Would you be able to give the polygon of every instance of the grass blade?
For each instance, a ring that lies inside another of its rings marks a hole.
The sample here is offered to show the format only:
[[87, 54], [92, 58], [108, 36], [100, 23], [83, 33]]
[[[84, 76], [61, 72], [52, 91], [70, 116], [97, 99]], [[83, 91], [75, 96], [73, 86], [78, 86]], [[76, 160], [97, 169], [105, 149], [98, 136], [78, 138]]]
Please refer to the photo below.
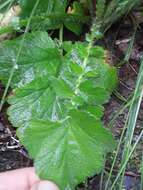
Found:
[[[118, 174], [118, 178], [119, 178], [121, 174], [122, 176], [120, 187], [121, 187], [123, 182], [123, 178], [127, 162], [128, 159], [132, 149], [132, 142], [135, 129], [138, 116], [138, 115], [140, 108], [141, 103], [143, 96], [143, 86], [142, 88], [143, 82], [143, 59], [141, 62], [140, 70], [138, 76], [136, 87], [132, 100], [129, 112], [128, 117], [126, 124], [124, 128], [127, 128], [126, 137], [126, 139], [123, 151], [123, 157], [122, 161], [121, 166], [122, 169], [120, 169]], [[116, 180], [117, 182], [117, 178], [116, 178], [113, 184], [114, 184], [112, 188], [114, 187], [115, 183]]]
[[18, 53], [16, 59], [15, 61], [14, 59], [14, 65], [11, 71], [10, 76], [9, 78], [4, 92], [0, 103], [0, 113], [5, 102], [6, 97], [8, 92], [8, 90], [10, 86], [10, 84], [12, 80], [15, 70], [19, 68], [17, 68], [17, 63], [21, 52], [22, 50], [23, 45], [25, 38], [27, 32], [28, 32], [31, 20], [40, 1], [41, 0], [37, 0], [34, 7], [32, 11], [28, 22], [26, 28], [22, 39], [21, 42]]
[[119, 172], [118, 173], [118, 174], [111, 187], [110, 190], [114, 190], [113, 189], [116, 183], [120, 177], [122, 173], [123, 172], [125, 167], [126, 167], [127, 164], [135, 149], [143, 135], [143, 130], [142, 130], [138, 138], [134, 144], [131, 150], [130, 151], [130, 152], [126, 158], [126, 159]]

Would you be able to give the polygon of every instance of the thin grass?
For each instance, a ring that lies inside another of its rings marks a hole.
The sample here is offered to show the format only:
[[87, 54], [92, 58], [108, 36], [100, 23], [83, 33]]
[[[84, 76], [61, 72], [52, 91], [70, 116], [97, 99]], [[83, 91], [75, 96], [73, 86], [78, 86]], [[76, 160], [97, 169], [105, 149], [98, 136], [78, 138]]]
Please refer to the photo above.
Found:
[[[128, 119], [126, 119], [126, 123], [125, 124], [119, 140], [116, 152], [114, 156], [114, 157], [110, 171], [106, 182], [105, 189], [106, 190], [108, 189], [109, 183], [111, 179], [113, 170], [116, 163], [116, 159], [117, 160], [121, 145], [122, 145], [124, 138], [125, 132], [127, 128], [127, 123]], [[120, 96], [120, 93], [119, 96], [117, 91], [113, 93], [121, 100], [126, 102], [126, 104], [122, 106], [114, 116], [110, 122], [108, 126], [111, 127], [112, 127], [114, 122], [119, 116], [121, 114], [130, 106], [131, 106], [132, 100], [132, 98], [130, 101], [130, 97], [127, 101], [124, 97]], [[131, 39], [131, 42], [130, 43], [127, 51], [123, 62], [126, 63], [128, 62], [132, 52], [134, 42], [135, 38], [136, 30], [137, 32], [137, 27], [135, 27], [135, 29]]]
[[25, 30], [23, 37], [21, 41], [19, 49], [15, 60], [13, 60], [13, 68], [11, 70], [9, 78], [4, 92], [0, 103], [0, 113], [5, 102], [8, 91], [12, 80], [13, 76], [15, 72], [15, 70], [19, 69], [18, 68], [18, 65], [17, 64], [22, 50], [25, 38], [27, 33], [29, 29], [30, 24], [33, 16], [40, 1], [41, 0], [37, 0], [34, 6], [30, 16], [26, 27]]
[[128, 47], [124, 60], [124, 63], [128, 63], [131, 56], [134, 44], [135, 40], [135, 38], [137, 30], [138, 25], [136, 24], [135, 28], [134, 29], [133, 36], [132, 34], [131, 40]]
[[142, 190], [143, 188], [143, 152], [142, 150], [142, 155], [141, 168], [141, 181], [140, 190]]
[[[124, 15], [127, 15], [130, 10], [134, 7], [138, 5], [141, 1], [142, 0], [111, 0], [107, 5], [107, 1], [102, 0], [98, 0], [97, 2], [98, 4], [102, 4], [102, 6], [99, 6], [99, 12], [97, 9], [97, 12], [101, 13], [104, 12], [104, 14], [99, 14], [99, 19], [97, 16], [97, 20], [95, 28], [100, 31], [100, 32], [104, 34], [111, 26], [114, 23], [118, 20]], [[97, 8], [98, 9], [98, 5]]]
[[123, 153], [123, 160], [121, 164], [121, 169], [119, 170], [118, 177], [117, 176], [114, 182], [113, 181], [112, 190], [114, 187], [121, 174], [122, 178], [120, 185], [120, 189], [122, 188], [124, 172], [125, 172], [126, 164], [128, 163], [127, 160], [129, 159], [132, 148], [132, 144], [133, 136], [135, 128], [138, 115], [143, 95], [143, 91], [142, 87], [143, 83], [143, 60], [142, 60], [140, 68], [140, 71], [138, 76], [137, 83], [133, 98], [132, 99], [130, 107], [130, 112], [129, 110], [128, 118], [125, 125], [121, 136], [120, 139], [117, 149], [110, 172], [106, 183], [105, 190], [109, 189], [108, 188], [109, 182], [111, 178], [113, 169], [115, 165], [118, 153], [119, 153], [120, 147], [121, 144], [123, 139], [124, 133], [127, 127], [127, 130], [125, 142]]
[[127, 99], [121, 94], [116, 90], [115, 89], [114, 94], [119, 100], [123, 102], [127, 102]]
[[99, 190], [103, 190], [104, 176], [104, 174], [105, 170], [104, 170], [106, 162], [106, 157], [104, 155], [104, 166], [101, 173], [100, 184]]
[[108, 7], [104, 16], [103, 27], [103, 31], [106, 32], [113, 23], [120, 19], [123, 15], [128, 13], [131, 9], [140, 3], [140, 0], [112, 0], [108, 6]]
[[[127, 101], [127, 102], [118, 112], [109, 123], [109, 127], [111, 127], [118, 116], [122, 113], [130, 106], [130, 110], [125, 124], [119, 141], [118, 144], [117, 148], [113, 161], [108, 177], [106, 182], [105, 189], [106, 190], [108, 189], [110, 180], [111, 180], [113, 170], [117, 160], [120, 149], [124, 139], [124, 135], [127, 128], [126, 138], [125, 139], [125, 144], [123, 152], [123, 154], [124, 155], [126, 151], [126, 157], [123, 156], [124, 159], [125, 160], [121, 162], [121, 166], [125, 166], [123, 169], [123, 171], [119, 170], [119, 174], [120, 172], [122, 177], [119, 189], [121, 190], [123, 182], [124, 174], [126, 166], [127, 159], [130, 153], [131, 145], [136, 124], [137, 118], [139, 111], [140, 106], [143, 94], [142, 95], [143, 91], [139, 88], [141, 88], [143, 84], [143, 76], [142, 69], [143, 61], [142, 59], [140, 70], [138, 77], [137, 83], [133, 98], [132, 99]], [[138, 24], [134, 23], [134, 31], [128, 48], [124, 59], [123, 62], [124, 63], [128, 63], [129, 60], [131, 55], [135, 39], [135, 37], [137, 30]], [[114, 187], [116, 179], [115, 180], [113, 183], [112, 188]]]
[[116, 163], [116, 162], [120, 149], [122, 143], [126, 128], [124, 127], [121, 135], [117, 146], [116, 153], [115, 153], [111, 168], [109, 173], [108, 176], [105, 186], [105, 190], [108, 190], [109, 185], [112, 175], [114, 167]]
[[137, 146], [143, 135], [143, 130], [142, 130], [136, 141], [130, 150], [129, 154], [128, 154], [124, 163], [118, 173], [117, 176], [112, 185], [110, 188], [110, 190], [114, 190], [112, 189], [116, 186], [115, 185], [118, 181], [123, 172], [126, 167], [127, 164], [133, 153]]
[[[129, 117], [127, 125], [126, 139], [123, 151], [123, 156], [121, 165], [125, 165], [123, 164], [125, 163], [127, 158], [130, 153], [130, 152], [132, 145], [133, 138], [135, 129], [138, 116], [143, 96], [143, 60], [142, 60], [139, 73], [138, 76], [136, 87], [132, 101], [129, 112]], [[122, 186], [123, 182], [123, 178], [125, 171], [125, 167], [124, 170], [122, 174], [121, 185], [119, 186]]]
[[11, 2], [12, 3], [14, 2], [12, 0], [8, 0], [6, 1], [0, 5], [0, 10], [7, 6], [7, 5], [11, 6]]
[[120, 109], [118, 109], [117, 113], [113, 116], [108, 125], [109, 128], [112, 128], [114, 123], [119, 116], [123, 113], [124, 113], [124, 112], [131, 104], [131, 100], [128, 100], [127, 103], [122, 105]]

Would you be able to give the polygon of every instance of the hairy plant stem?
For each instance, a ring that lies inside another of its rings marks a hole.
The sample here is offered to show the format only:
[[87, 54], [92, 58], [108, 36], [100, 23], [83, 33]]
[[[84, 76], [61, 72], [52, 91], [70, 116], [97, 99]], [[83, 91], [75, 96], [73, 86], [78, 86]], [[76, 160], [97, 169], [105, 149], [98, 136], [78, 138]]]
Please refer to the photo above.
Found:
[[87, 64], [90, 54], [90, 51], [92, 47], [93, 42], [91, 41], [89, 44], [88, 48], [87, 46], [87, 55], [84, 60], [83, 62], [82, 69], [83, 67], [83, 72], [82, 73], [77, 80], [77, 83], [75, 89], [75, 94], [77, 95], [78, 94], [78, 90], [81, 83], [83, 79], [85, 72], [85, 71]]
[[[95, 37], [94, 32], [95, 32], [94, 30], [95, 22], [94, 20], [91, 28], [91, 31], [89, 43], [87, 47], [87, 54], [84, 59], [83, 62], [82, 67], [83, 71], [79, 77], [78, 78], [76, 82], [76, 85], [74, 91], [75, 96], [77, 96], [79, 92], [79, 87], [83, 80], [83, 78], [85, 74], [85, 70], [87, 66], [88, 60], [90, 56], [90, 52], [93, 46], [94, 41]], [[71, 100], [72, 105], [75, 105], [74, 100], [73, 102], [74, 95], [73, 98]]]

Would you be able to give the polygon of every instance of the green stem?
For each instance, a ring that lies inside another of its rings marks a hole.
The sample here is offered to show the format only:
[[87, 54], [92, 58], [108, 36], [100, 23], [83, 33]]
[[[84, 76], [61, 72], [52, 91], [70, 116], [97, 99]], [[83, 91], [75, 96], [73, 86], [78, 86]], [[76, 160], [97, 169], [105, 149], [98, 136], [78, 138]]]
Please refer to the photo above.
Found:
[[[82, 67], [83, 71], [76, 81], [76, 85], [74, 91], [75, 96], [77, 96], [79, 92], [79, 87], [83, 80], [84, 74], [85, 74], [85, 70], [87, 66], [88, 60], [90, 56], [90, 52], [93, 46], [94, 38], [94, 27], [95, 23], [93, 23], [91, 29], [90, 39], [87, 49], [87, 54], [84, 59], [83, 62]], [[72, 105], [75, 105], [74, 100], [73, 102], [74, 97], [73, 95], [73, 98], [71, 100]]]
[[59, 39], [62, 44], [63, 42], [63, 23], [62, 25], [59, 32]]
[[59, 38], [61, 50], [61, 54], [63, 55], [63, 29], [64, 27], [62, 23], [60, 30], [59, 31]]

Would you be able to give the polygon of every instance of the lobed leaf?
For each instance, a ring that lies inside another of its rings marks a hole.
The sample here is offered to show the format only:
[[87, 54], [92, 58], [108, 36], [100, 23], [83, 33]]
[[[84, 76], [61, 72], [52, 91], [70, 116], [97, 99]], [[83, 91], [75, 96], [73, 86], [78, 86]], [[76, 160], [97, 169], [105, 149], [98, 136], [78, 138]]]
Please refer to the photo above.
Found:
[[[36, 29], [49, 30], [58, 29], [63, 25], [64, 25], [71, 31], [78, 35], [80, 35], [83, 23], [84, 23], [88, 20], [87, 16], [85, 16], [83, 7], [81, 3], [77, 2], [73, 2], [72, 9], [72, 11], [71, 12], [67, 12], [67, 10], [69, 6], [69, 2], [66, 0], [58, 1], [60, 0], [54, 0], [52, 1], [48, 0], [44, 0], [39, 2], [35, 11], [34, 16], [36, 16], [38, 15], [46, 19], [38, 20], [35, 25], [35, 23], [32, 23], [30, 24], [32, 28], [38, 30]], [[30, 17], [30, 15], [34, 7], [37, 0], [20, 0], [19, 2], [22, 9], [21, 16], [21, 18], [26, 18]]]
[[104, 161], [103, 156], [107, 150], [110, 151], [114, 146], [114, 141], [111, 135], [103, 128], [101, 123], [87, 113], [75, 110], [73, 110], [69, 113], [69, 117], [62, 121], [52, 122], [49, 120], [34, 120], [29, 123], [29, 126], [26, 130], [22, 141], [26, 148], [29, 150], [32, 157], [35, 158], [35, 165], [37, 172], [42, 179], [48, 179], [53, 181], [62, 189], [74, 189], [76, 185], [83, 181], [89, 176], [99, 173], [103, 165]]
[[[102, 168], [104, 154], [114, 149], [115, 142], [111, 134], [105, 129], [100, 121], [104, 111], [103, 104], [109, 100], [110, 95], [117, 83], [117, 76], [116, 69], [105, 61], [106, 52], [103, 48], [96, 46], [92, 48], [86, 62], [85, 58], [88, 54], [88, 44], [79, 42], [74, 43], [64, 43], [65, 56], [58, 51], [54, 42], [46, 33], [41, 32], [37, 32], [32, 34], [27, 34], [24, 44], [23, 50], [19, 57], [17, 75], [13, 80], [12, 86], [19, 86], [23, 80], [23, 70], [27, 71], [30, 67], [36, 73], [32, 79], [27, 81], [20, 87], [14, 90], [8, 101], [11, 105], [8, 110], [9, 119], [15, 127], [18, 127], [17, 134], [21, 141], [28, 150], [31, 156], [35, 161], [35, 165], [37, 172], [42, 179], [48, 179], [53, 181], [58, 184], [61, 189], [73, 189], [79, 183], [83, 181], [87, 177], [99, 172]], [[6, 66], [6, 73], [10, 72], [13, 56], [5, 55], [4, 50], [0, 54], [1, 63]], [[20, 39], [16, 39], [2, 44], [3, 47], [14, 53], [9, 55], [15, 55]], [[0, 70], [0, 79], [6, 80], [6, 76]], [[29, 63], [32, 58], [37, 61]]]
[[[33, 80], [37, 77], [43, 76], [49, 74], [47, 75], [52, 75], [56, 73], [56, 70], [61, 60], [60, 53], [56, 47], [54, 42], [51, 39], [46, 32], [34, 32], [36, 33], [27, 34], [23, 44], [22, 43], [22, 37], [18, 38], [14, 40], [8, 41], [0, 44], [0, 80], [5, 84], [7, 83], [10, 73], [13, 67], [15, 67], [15, 72], [11, 85], [11, 87], [18, 87], [22, 86], [27, 83], [31, 82]], [[22, 44], [22, 50], [19, 56], [18, 57], [19, 49]]]

